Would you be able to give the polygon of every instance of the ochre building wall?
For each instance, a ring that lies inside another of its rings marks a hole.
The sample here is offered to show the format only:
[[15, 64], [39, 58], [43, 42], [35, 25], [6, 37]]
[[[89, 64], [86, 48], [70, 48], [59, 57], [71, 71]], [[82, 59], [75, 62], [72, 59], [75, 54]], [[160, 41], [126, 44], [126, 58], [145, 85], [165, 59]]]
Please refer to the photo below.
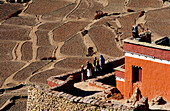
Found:
[[170, 101], [170, 81], [169, 83], [170, 77], [170, 65], [166, 64], [144, 60], [130, 57], [125, 56], [125, 92], [124, 97], [126, 98], [130, 98], [131, 94], [132, 95], [135, 83], [133, 86], [132, 79], [132, 65], [133, 65], [137, 66], [142, 67], [142, 82], [138, 84], [141, 92], [142, 96], [148, 97], [149, 100], [153, 99], [154, 97], [159, 95], [163, 97], [165, 100]]
[[124, 86], [125, 82], [116, 80], [116, 88], [120, 91], [123, 96], [124, 96]]
[[[124, 95], [124, 86], [125, 82], [124, 81], [116, 80], [116, 85], [117, 89], [121, 92], [122, 95]], [[121, 78], [124, 79], [125, 79], [125, 72], [117, 71], [115, 71], [116, 76]]]

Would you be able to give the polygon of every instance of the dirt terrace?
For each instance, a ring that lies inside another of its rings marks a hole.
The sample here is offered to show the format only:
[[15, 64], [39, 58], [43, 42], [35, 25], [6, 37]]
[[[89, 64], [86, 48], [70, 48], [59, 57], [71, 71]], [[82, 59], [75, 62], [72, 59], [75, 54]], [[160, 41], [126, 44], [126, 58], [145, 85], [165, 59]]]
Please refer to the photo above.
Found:
[[[94, 57], [103, 54], [106, 60], [112, 58], [118, 57], [123, 55], [123, 51], [121, 48], [123, 39], [131, 36], [131, 29], [132, 25], [139, 24], [143, 26], [147, 25], [152, 32], [153, 35], [157, 37], [170, 35], [169, 26], [169, 5], [163, 4], [163, 2], [159, 0], [151, 0], [146, 2], [146, 0], [32, 0], [26, 4], [8, 3], [0, 4], [0, 67], [0, 87], [3, 88], [12, 87], [24, 83], [36, 83], [47, 84], [46, 79], [51, 76], [58, 75], [62, 73], [69, 72], [80, 68], [81, 64], [86, 65], [86, 61], [88, 60], [92, 62]], [[13, 110], [24, 111], [26, 107], [26, 101], [19, 100], [8, 110]], [[98, 10], [108, 13], [108, 15], [97, 20], [93, 20]], [[96, 52], [92, 57], [86, 57], [88, 47], [93, 47]], [[5, 20], [8, 16], [19, 9], [23, 9], [22, 13], [17, 16]], [[56, 60], [52, 61], [48, 60], [40, 61], [44, 57], [56, 57]], [[139, 19], [138, 17], [141, 9], [146, 11], [145, 15]], [[88, 33], [84, 36], [80, 33], [86, 29]], [[134, 9], [135, 12], [127, 12], [127, 8]], [[7, 98], [2, 93], [1, 98]], [[1, 100], [0, 104], [5, 104]]]

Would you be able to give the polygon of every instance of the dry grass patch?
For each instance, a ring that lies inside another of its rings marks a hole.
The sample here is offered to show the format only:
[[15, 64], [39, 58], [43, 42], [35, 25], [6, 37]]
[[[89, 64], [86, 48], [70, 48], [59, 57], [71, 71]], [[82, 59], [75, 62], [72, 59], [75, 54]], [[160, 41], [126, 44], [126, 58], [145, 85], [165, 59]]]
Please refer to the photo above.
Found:
[[0, 56], [0, 61], [10, 60], [13, 59], [12, 55], [12, 51], [16, 44], [15, 42], [12, 42], [0, 41], [0, 53], [1, 51]]
[[116, 43], [115, 42], [114, 35], [111, 31], [106, 28], [102, 26], [98, 26], [91, 28], [89, 31], [89, 35], [97, 47], [98, 51], [105, 54], [116, 57], [122, 56], [123, 54], [123, 52], [118, 48]]
[[83, 42], [82, 38], [81, 38], [80, 34], [78, 34], [72, 37], [72, 38], [65, 42], [61, 49], [61, 53], [68, 55], [79, 56], [85, 56], [87, 51], [87, 49]]
[[70, 4], [66, 6], [54, 11], [43, 15], [42, 18], [42, 19], [54, 21], [58, 20], [62, 20], [62, 18], [68, 14], [73, 8], [74, 10], [74, 8], [76, 5], [76, 3], [71, 3], [73, 4]]
[[5, 4], [0, 4], [0, 21], [4, 20], [6, 18], [11, 14], [16, 11], [24, 7], [23, 6], [22, 4], [15, 4], [7, 3], [3, 3]]
[[24, 66], [24, 63], [14, 62], [0, 62], [0, 67], [1, 65], [0, 70], [0, 88], [1, 86], [6, 79], [12, 74]]
[[52, 57], [52, 54], [55, 48], [56, 47], [50, 46], [46, 46], [48, 47], [39, 47], [37, 51], [37, 59], [40, 59], [44, 57]]
[[56, 69], [53, 69], [49, 70], [42, 72], [39, 73], [30, 78], [30, 82], [43, 84], [47, 84], [48, 83], [47, 80], [49, 77], [59, 75], [70, 71], [71, 70], [66, 70]]
[[18, 72], [17, 73], [14, 77], [13, 79], [19, 81], [23, 81], [28, 78], [31, 74], [33, 74], [37, 71], [42, 68], [49, 63], [47, 62], [49, 61], [35, 61], [37, 62], [32, 62], [31, 64], [20, 71]]
[[6, 25], [0, 25], [0, 39], [5, 40], [20, 40], [18, 41], [30, 40], [29, 34], [31, 30], [30, 28], [25, 28], [21, 27], [23, 28], [19, 27]]
[[77, 57], [75, 58], [68, 58], [57, 63], [55, 65], [56, 68], [60, 68], [71, 69], [75, 70], [76, 69], [80, 69], [81, 68], [81, 64], [82, 65], [86, 66], [86, 61], [90, 60], [88, 61], [92, 63], [93, 62], [93, 58], [84, 58], [78, 57], [80, 58]]
[[37, 38], [37, 45], [40, 46], [47, 46], [51, 45], [49, 41], [48, 31], [49, 33], [49, 31], [40, 30], [36, 32]]
[[26, 13], [38, 15], [42, 15], [53, 11], [56, 10], [57, 10], [65, 6], [71, 2], [64, 1], [60, 0], [62, 1], [50, 0], [33, 0], [32, 4], [30, 5], [26, 11]]
[[79, 21], [75, 22], [71, 21], [72, 22], [69, 22], [58, 28], [53, 31], [54, 35], [54, 40], [58, 42], [66, 41], [68, 39], [79, 31], [83, 29], [84, 29], [85, 26], [87, 26], [88, 22], [83, 22]]
[[22, 55], [21, 59], [27, 61], [31, 60], [33, 55], [33, 54], [32, 50], [33, 52], [32, 47], [32, 42], [25, 42], [21, 48]]
[[20, 16], [18, 17], [13, 17], [4, 22], [4, 23], [9, 24], [21, 25], [26, 26], [34, 26], [36, 23], [35, 18], [28, 17]]

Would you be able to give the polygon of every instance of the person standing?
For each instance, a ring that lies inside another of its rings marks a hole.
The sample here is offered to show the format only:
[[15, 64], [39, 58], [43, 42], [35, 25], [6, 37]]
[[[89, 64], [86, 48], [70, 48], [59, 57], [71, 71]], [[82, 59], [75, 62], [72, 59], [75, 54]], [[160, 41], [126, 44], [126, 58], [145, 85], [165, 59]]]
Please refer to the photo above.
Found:
[[87, 62], [87, 76], [89, 79], [92, 75], [92, 65], [91, 62], [90, 64], [88, 60]]
[[99, 58], [98, 60], [96, 56], [93, 63], [94, 67], [95, 74], [96, 73], [100, 71]]
[[94, 72], [97, 72], [97, 66], [96, 61], [97, 63], [97, 57], [95, 57], [93, 63], [94, 68]]
[[105, 69], [104, 68], [105, 60], [103, 56], [101, 54], [100, 56], [100, 62], [101, 70]]
[[84, 81], [85, 80], [84, 75], [85, 74], [84, 65], [82, 65], [81, 68], [81, 81]]

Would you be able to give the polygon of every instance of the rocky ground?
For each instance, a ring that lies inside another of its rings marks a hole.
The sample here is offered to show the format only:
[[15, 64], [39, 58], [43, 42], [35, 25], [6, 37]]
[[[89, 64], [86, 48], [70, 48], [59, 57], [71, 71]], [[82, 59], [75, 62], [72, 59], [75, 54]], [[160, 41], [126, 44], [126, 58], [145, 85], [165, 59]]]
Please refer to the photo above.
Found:
[[[85, 65], [88, 59], [91, 63], [95, 55], [97, 58], [101, 54], [103, 54], [106, 60], [112, 58], [123, 56], [122, 44], [122, 40], [131, 36], [131, 29], [132, 25], [139, 24], [144, 28], [149, 28], [152, 32], [153, 36], [152, 41], [160, 37], [170, 35], [170, 4], [167, 2], [164, 3], [160, 0], [138, 0], [67, 0], [31, 0], [30, 2], [21, 4], [17, 3], [8, 3], [0, 4], [0, 88], [9, 88], [14, 87], [20, 84], [38, 83], [39, 84], [47, 85], [46, 79], [52, 76], [72, 71], [79, 68], [82, 64]], [[15, 94], [26, 95], [25, 86], [21, 88], [0, 93], [0, 108], [13, 96], [17, 96]], [[26, 107], [26, 98], [22, 99], [19, 99], [7, 109], [9, 110], [14, 111], [24, 111]], [[96, 20], [94, 18], [98, 10], [104, 11], [108, 15]], [[87, 49], [92, 46], [95, 53], [93, 56], [87, 56]], [[22, 12], [17, 16], [6, 19], [10, 14], [22, 9]], [[48, 58], [53, 56], [57, 59], [53, 61], [49, 60], [40, 60], [45, 57]], [[139, 17], [140, 12], [144, 10], [146, 12], [143, 17]], [[87, 35], [82, 35], [83, 30], [87, 30]], [[134, 12], [128, 12], [127, 9], [132, 9]], [[140, 32], [143, 30], [140, 27]]]

